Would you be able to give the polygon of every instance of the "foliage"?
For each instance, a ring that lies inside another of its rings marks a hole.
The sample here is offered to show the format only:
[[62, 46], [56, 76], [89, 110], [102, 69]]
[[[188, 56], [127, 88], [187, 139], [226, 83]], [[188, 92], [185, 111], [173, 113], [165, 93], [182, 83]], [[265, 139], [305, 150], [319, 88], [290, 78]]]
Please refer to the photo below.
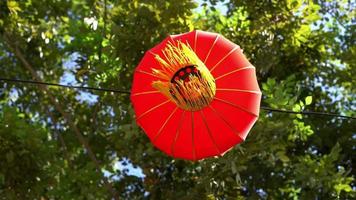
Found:
[[[73, 90], [50, 87], [46, 90], [42, 87], [1, 83], [0, 88], [0, 199], [110, 199], [111, 195], [102, 177], [107, 177], [121, 199], [351, 199], [355, 198], [354, 166], [355, 130], [355, 121], [330, 117], [294, 115], [261, 111], [259, 119], [244, 143], [236, 146], [222, 157], [193, 162], [172, 159], [154, 148], [147, 138], [134, 122], [134, 115], [127, 95], [106, 92]], [[306, 0], [214, 0], [194, 2], [189, 0], [174, 1], [152, 0], [76, 0], [68, 1], [46, 0], [0, 0], [0, 77], [23, 79], [29, 80], [38, 78], [50, 82], [129, 90], [133, 71], [147, 49], [151, 48], [169, 34], [185, 32], [196, 29], [218, 32], [241, 46], [249, 59], [257, 68], [257, 74], [263, 93], [262, 106], [298, 111], [304, 110], [325, 111], [355, 116], [356, 98], [355, 60], [356, 56], [355, 33], [355, 5], [352, 1]], [[78, 138], [78, 133], [86, 139], [100, 166], [99, 170]], [[218, 5], [226, 6], [228, 12], [222, 13]], [[142, 174], [131, 174], [136, 170], [142, 170]]]

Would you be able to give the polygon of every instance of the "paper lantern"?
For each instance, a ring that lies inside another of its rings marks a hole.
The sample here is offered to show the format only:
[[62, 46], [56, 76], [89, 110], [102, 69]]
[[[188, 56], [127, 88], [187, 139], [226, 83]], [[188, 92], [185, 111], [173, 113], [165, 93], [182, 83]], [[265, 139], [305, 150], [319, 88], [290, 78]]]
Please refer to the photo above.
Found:
[[201, 31], [194, 31], [187, 33], [170, 36], [153, 48], [147, 51], [135, 70], [131, 94], [131, 98], [136, 116], [137, 123], [144, 131], [155, 146], [167, 154], [176, 158], [195, 160], [221, 155], [238, 143], [243, 142], [258, 117], [261, 95], [257, 81], [254, 66], [247, 60], [239, 46], [228, 40], [219, 34]]

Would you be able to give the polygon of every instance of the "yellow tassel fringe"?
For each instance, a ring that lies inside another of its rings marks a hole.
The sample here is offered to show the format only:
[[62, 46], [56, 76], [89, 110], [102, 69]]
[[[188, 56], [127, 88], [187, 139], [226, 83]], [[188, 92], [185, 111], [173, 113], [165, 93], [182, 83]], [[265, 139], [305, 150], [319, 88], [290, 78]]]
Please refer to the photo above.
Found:
[[[215, 81], [213, 77], [202, 61], [197, 56], [190, 46], [178, 40], [176, 44], [168, 43], [166, 47], [162, 51], [164, 57], [162, 59], [159, 55], [155, 55], [155, 58], [160, 65], [161, 69], [152, 69], [152, 73], [166, 81], [153, 81], [152, 86], [169, 98], [169, 99], [177, 104], [180, 108], [191, 111], [199, 110], [208, 105], [213, 99], [215, 95], [216, 89]], [[187, 66], [195, 66], [199, 72], [197, 76], [190, 73], [188, 81], [180, 80], [172, 82], [171, 81], [176, 72]]]

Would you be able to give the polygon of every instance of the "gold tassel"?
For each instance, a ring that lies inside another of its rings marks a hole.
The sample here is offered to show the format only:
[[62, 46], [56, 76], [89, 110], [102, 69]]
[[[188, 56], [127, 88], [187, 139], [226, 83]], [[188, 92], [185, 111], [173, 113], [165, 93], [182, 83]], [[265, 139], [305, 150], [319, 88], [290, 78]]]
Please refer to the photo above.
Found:
[[177, 71], [188, 66], [194, 66], [198, 72], [197, 74], [190, 74], [185, 78], [189, 80], [167, 81], [153, 81], [152, 86], [165, 95], [183, 109], [191, 111], [199, 110], [208, 105], [212, 100], [215, 95], [216, 88], [214, 79], [210, 72], [194, 52], [190, 46], [178, 40], [176, 45], [169, 43], [162, 51], [164, 58], [162, 58], [158, 55], [154, 56], [160, 65], [161, 69], [152, 69], [152, 73], [165, 80], [172, 80]]

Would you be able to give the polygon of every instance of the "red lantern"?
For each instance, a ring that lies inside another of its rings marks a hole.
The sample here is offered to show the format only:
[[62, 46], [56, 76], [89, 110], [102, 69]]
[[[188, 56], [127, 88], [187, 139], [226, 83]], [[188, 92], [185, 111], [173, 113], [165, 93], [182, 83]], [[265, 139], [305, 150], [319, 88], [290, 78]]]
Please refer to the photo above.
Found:
[[255, 69], [243, 54], [240, 47], [218, 34], [200, 31], [192, 32], [170, 36], [145, 54], [135, 71], [131, 94], [131, 98], [136, 116], [136, 121], [145, 132], [155, 146], [167, 154], [177, 158], [196, 160], [214, 156], [221, 155], [235, 145], [243, 141], [258, 117], [261, 95], [255, 73]]

